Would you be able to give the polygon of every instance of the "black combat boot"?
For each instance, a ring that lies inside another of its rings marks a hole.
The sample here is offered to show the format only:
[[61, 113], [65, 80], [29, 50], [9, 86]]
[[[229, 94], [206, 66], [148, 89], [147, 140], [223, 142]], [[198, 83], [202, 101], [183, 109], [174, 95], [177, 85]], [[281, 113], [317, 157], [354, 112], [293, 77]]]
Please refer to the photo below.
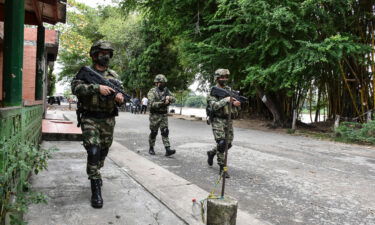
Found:
[[151, 155], [155, 155], [154, 147], [150, 147], [149, 150], [149, 154]]
[[103, 204], [103, 200], [101, 195], [101, 191], [100, 180], [98, 179], [91, 179], [91, 192], [92, 190], [91, 203], [92, 207], [97, 208], [102, 208]]
[[207, 155], [208, 157], [207, 162], [209, 166], [212, 166], [213, 164], [213, 158], [214, 160], [215, 153], [211, 151], [207, 151]]
[[104, 186], [103, 185], [103, 182], [101, 178], [100, 177], [99, 182], [100, 187]]
[[166, 151], [165, 156], [169, 156], [174, 154], [177, 152], [175, 150], [171, 150], [170, 147], [165, 147]]
[[[219, 174], [221, 175], [224, 169], [224, 168], [225, 167], [220, 165], [220, 170]], [[228, 172], [228, 170], [225, 174], [225, 178], [230, 178], [230, 176]]]

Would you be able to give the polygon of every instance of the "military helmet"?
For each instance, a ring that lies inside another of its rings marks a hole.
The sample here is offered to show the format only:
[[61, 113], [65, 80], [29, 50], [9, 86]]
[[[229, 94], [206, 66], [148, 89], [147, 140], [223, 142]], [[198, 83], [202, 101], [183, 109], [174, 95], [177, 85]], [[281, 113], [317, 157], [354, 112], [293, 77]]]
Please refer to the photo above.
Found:
[[110, 51], [110, 55], [111, 59], [113, 57], [113, 53], [114, 49], [113, 48], [109, 42], [103, 40], [99, 40], [92, 45], [90, 49], [90, 57], [92, 57], [96, 54], [102, 50], [105, 50]]
[[218, 69], [215, 71], [214, 78], [216, 80], [222, 76], [227, 75], [228, 75], [229, 77], [230, 73], [228, 69], [220, 69], [222, 68]]
[[161, 74], [159, 74], [155, 76], [154, 83], [160, 82], [161, 83], [167, 83], [167, 77], [166, 79], [165, 75]]

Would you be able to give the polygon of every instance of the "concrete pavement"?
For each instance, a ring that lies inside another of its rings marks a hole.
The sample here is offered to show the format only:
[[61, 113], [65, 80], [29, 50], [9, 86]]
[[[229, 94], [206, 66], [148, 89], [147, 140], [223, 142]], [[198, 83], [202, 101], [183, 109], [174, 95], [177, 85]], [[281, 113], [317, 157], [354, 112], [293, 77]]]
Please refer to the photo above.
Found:
[[46, 114], [45, 119], [42, 120], [42, 139], [48, 141], [81, 141], [82, 139], [82, 134], [81, 129], [76, 126], [76, 123], [73, 122], [65, 119], [61, 111], [57, 111], [55, 110], [53, 111], [49, 110]]
[[103, 184], [102, 193], [104, 201], [104, 205], [102, 209], [95, 209], [90, 206], [90, 200], [91, 194], [89, 181], [85, 172], [86, 158], [86, 153], [80, 142], [69, 142], [60, 141], [56, 142], [43, 142], [43, 148], [57, 147], [60, 150], [53, 154], [53, 158], [49, 160], [48, 171], [44, 171], [36, 176], [32, 176], [31, 180], [33, 189], [43, 193], [48, 197], [48, 204], [31, 205], [25, 219], [29, 225], [97, 225], [110, 224], [133, 225], [152, 225], [156, 224], [175, 225], [187, 224], [177, 216], [128, 175], [124, 169], [116, 165], [112, 160], [113, 154], [106, 160], [106, 164], [102, 170], [103, 180]]

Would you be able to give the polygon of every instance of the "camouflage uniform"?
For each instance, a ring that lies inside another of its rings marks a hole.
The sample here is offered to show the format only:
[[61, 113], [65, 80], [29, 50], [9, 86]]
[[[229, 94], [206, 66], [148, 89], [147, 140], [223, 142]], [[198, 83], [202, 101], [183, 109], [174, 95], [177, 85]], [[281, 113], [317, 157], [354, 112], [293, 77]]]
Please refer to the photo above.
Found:
[[[219, 166], [221, 170], [224, 165], [225, 150], [226, 130], [228, 130], [228, 149], [231, 148], [233, 139], [233, 124], [231, 119], [230, 124], [228, 120], [229, 112], [229, 105], [228, 101], [224, 98], [220, 98], [215, 96], [209, 95], [207, 98], [207, 103], [211, 108], [214, 114], [211, 123], [214, 137], [217, 144], [212, 150], [207, 152], [208, 156], [213, 158], [217, 154], [217, 161]], [[238, 116], [239, 108], [232, 105], [232, 109], [231, 112], [232, 118], [236, 118]], [[224, 89], [231, 90], [228, 86], [225, 86]], [[227, 71], [229, 76], [229, 71], [225, 70], [223, 71]], [[222, 70], [224, 69], [220, 69], [216, 71]], [[218, 84], [217, 87], [221, 87]], [[210, 166], [212, 164], [209, 162]], [[217, 75], [214, 77], [217, 78]]]
[[[77, 96], [84, 112], [82, 117], [81, 126], [83, 137], [83, 144], [87, 151], [92, 146], [97, 146], [100, 150], [98, 162], [93, 163], [88, 160], [86, 169], [89, 179], [102, 179], [99, 170], [104, 164], [105, 159], [108, 153], [109, 147], [111, 146], [113, 139], [113, 132], [115, 124], [115, 116], [117, 112], [116, 104], [114, 99], [115, 95], [105, 96], [100, 95], [99, 90], [99, 84], [86, 84], [83, 80], [74, 79], [72, 82], [72, 93]], [[117, 74], [111, 70], [107, 70], [103, 72], [95, 70], [108, 79], [117, 79]]]
[[[103, 41], [98, 41], [92, 45], [90, 52], [93, 63], [92, 69], [84, 67], [81, 69], [73, 80], [71, 85], [72, 93], [78, 97], [77, 111], [82, 117], [80, 121], [83, 137], [83, 144], [87, 151], [87, 164], [86, 171], [90, 180], [92, 196], [91, 197], [91, 205], [95, 208], [102, 208], [103, 204], [103, 200], [101, 193], [102, 180], [99, 170], [104, 166], [104, 162], [113, 140], [113, 134], [115, 123], [115, 118], [118, 114], [117, 104], [115, 100], [118, 93], [110, 93], [113, 91], [108, 87], [93, 83], [87, 82], [86, 78], [90, 76], [101, 76], [106, 79], [112, 79], [120, 83], [117, 79], [118, 75], [113, 71], [108, 69], [109, 61], [113, 56], [114, 50], [109, 42]], [[101, 92], [106, 94], [102, 96]], [[97, 68], [102, 70], [95, 70]]]
[[[150, 110], [150, 114], [149, 118], [150, 124], [150, 128], [151, 132], [149, 136], [149, 145], [152, 152], [155, 145], [156, 138], [159, 128], [161, 133], [163, 143], [167, 151], [170, 147], [169, 137], [168, 120], [167, 114], [168, 112], [168, 105], [164, 101], [165, 96], [169, 96], [169, 102], [172, 103], [176, 101], [172, 93], [171, 93], [166, 86], [162, 91], [157, 87], [153, 87], [148, 93], [148, 97], [149, 101], [148, 103]], [[157, 75], [154, 82], [159, 82], [157, 78], [162, 76]], [[164, 80], [162, 81], [165, 83], [167, 82], [166, 78], [162, 75]], [[154, 153], [149, 152], [153, 155]]]

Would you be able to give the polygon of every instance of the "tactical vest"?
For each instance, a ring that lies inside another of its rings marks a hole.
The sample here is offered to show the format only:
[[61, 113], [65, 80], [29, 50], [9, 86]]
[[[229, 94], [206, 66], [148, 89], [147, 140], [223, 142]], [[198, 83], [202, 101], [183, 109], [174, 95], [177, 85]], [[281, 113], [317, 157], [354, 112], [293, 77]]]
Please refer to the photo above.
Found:
[[[90, 112], [111, 113], [109, 114], [114, 113], [117, 109], [114, 94], [108, 95], [109, 96], [105, 96], [101, 95], [99, 92], [89, 96], [81, 96], [79, 99], [80, 104], [83, 111]], [[108, 70], [103, 72], [97, 71], [98, 73], [102, 74], [104, 78], [109, 79], [116, 79], [116, 78], [112, 73], [111, 75], [111, 71]]]
[[[214, 111], [213, 110], [214, 117], [223, 118], [228, 118], [229, 114], [229, 104], [226, 104], [226, 105], [218, 110]], [[232, 105], [231, 111], [231, 115], [232, 119], [235, 119], [239, 117], [239, 108]], [[218, 101], [222, 100], [224, 98], [220, 98], [215, 96], [210, 96], [216, 99]], [[224, 89], [230, 90], [230, 88], [228, 87], [224, 87]]]
[[[169, 90], [167, 89], [169, 88], [165, 88], [165, 91], [162, 92], [157, 89], [159, 88], [153, 88], [151, 90], [154, 96], [154, 101], [157, 102], [162, 102], [166, 96], [171, 95]], [[166, 105], [165, 105], [158, 107], [159, 108], [153, 107], [151, 105], [150, 109], [150, 113], [161, 114], [167, 114], [168, 112], [168, 106]]]

